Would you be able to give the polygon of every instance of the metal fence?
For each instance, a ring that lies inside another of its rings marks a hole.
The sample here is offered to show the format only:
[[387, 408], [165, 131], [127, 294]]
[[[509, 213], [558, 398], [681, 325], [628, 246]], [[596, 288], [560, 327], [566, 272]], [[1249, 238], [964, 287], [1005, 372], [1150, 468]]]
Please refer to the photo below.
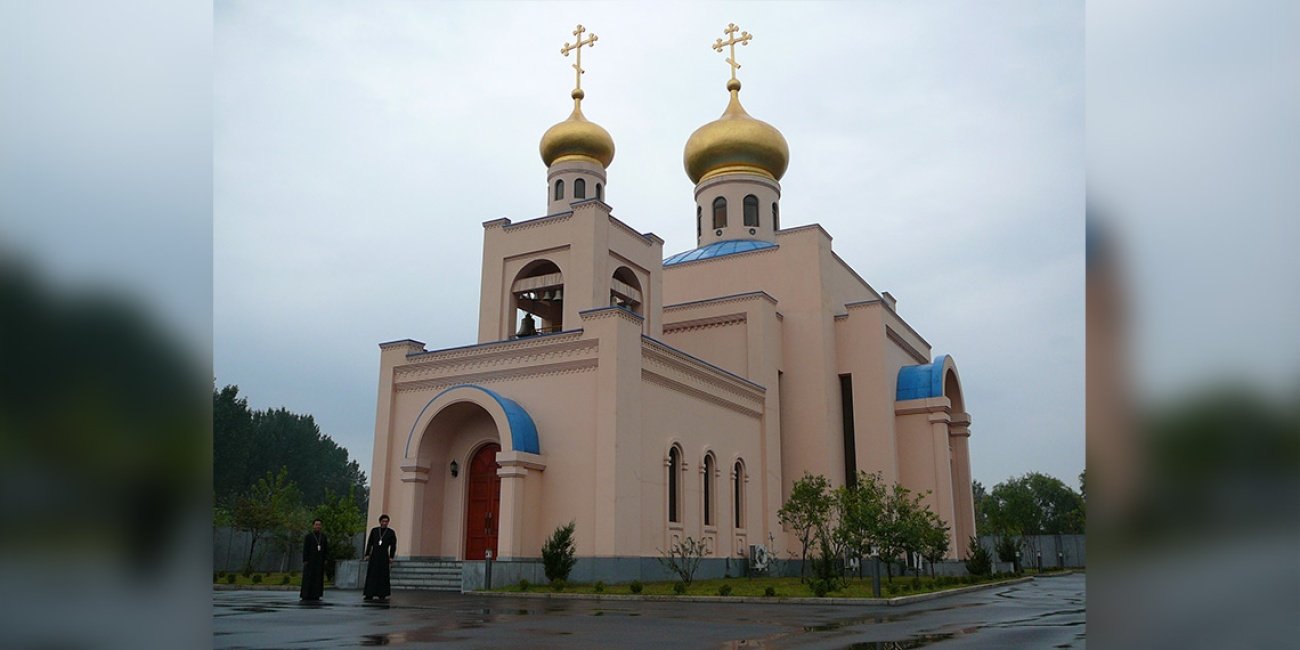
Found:
[[[252, 570], [256, 572], [285, 571], [301, 570], [302, 537], [306, 531], [294, 535], [292, 541], [280, 540], [269, 534], [260, 536], [253, 549]], [[241, 571], [248, 559], [252, 536], [249, 532], [226, 527], [213, 527], [213, 571]], [[365, 533], [357, 533], [352, 537], [351, 542], [356, 551], [354, 557], [361, 557]], [[340, 543], [335, 539], [332, 544]]]

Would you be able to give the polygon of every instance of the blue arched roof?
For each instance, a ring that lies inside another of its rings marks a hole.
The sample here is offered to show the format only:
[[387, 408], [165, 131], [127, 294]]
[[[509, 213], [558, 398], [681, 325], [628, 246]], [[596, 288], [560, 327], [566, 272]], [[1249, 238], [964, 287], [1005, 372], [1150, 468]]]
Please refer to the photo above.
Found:
[[666, 267], [681, 263], [713, 258], [734, 254], [777, 247], [775, 243], [753, 240], [723, 240], [701, 247], [673, 255], [664, 260], [663, 265]]
[[[513, 450], [536, 454], [540, 454], [539, 440], [536, 427], [531, 417], [524, 408], [514, 401], [504, 397], [497, 393], [481, 386], [470, 384], [458, 384], [445, 389], [435, 396], [426, 404], [425, 409], [444, 394], [450, 391], [463, 388], [470, 388], [484, 392], [501, 406], [507, 418]], [[416, 420], [417, 424], [423, 415], [423, 410]]]
[[896, 400], [900, 401], [943, 396], [943, 370], [949, 355], [940, 355], [928, 364], [905, 366], [900, 368], [897, 380]]

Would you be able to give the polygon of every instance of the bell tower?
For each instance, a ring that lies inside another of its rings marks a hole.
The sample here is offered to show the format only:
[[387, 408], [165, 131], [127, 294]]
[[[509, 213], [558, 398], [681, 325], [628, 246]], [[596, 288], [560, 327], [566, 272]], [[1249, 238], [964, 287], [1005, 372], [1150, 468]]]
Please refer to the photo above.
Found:
[[650, 233], [639, 233], [612, 215], [612, 209], [605, 201], [606, 170], [614, 158], [614, 141], [605, 129], [585, 118], [580, 107], [583, 99], [581, 51], [596, 44], [597, 36], [580, 25], [573, 31], [576, 41], [561, 48], [562, 55], [575, 54], [574, 108], [568, 118], [547, 130], [540, 141], [540, 154], [547, 167], [547, 211], [545, 216], [515, 223], [503, 218], [485, 223], [479, 331], [479, 343], [546, 335], [582, 328], [582, 311], [619, 306], [643, 317], [643, 333], [656, 337], [662, 333], [661, 312], [662, 239]]

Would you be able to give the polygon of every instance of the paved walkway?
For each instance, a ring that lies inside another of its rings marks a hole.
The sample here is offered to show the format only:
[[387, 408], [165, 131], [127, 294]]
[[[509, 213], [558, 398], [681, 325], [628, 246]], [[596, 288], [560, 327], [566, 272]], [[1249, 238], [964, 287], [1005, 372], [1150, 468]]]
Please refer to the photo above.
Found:
[[1052, 577], [903, 606], [722, 603], [623, 602], [495, 597], [421, 592], [396, 592], [388, 603], [362, 603], [359, 592], [330, 590], [321, 604], [299, 604], [296, 593], [264, 591], [214, 591], [214, 648], [319, 648], [385, 645], [469, 647], [692, 648], [861, 648], [1080, 648], [1084, 647], [1085, 586], [1083, 574]]

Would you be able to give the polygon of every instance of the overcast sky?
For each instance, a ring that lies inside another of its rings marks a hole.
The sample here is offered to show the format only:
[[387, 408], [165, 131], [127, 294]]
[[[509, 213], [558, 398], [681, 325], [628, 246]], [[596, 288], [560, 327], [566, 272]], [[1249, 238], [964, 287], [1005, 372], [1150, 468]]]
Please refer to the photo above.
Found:
[[694, 247], [693, 187], [682, 168], [682, 149], [692, 130], [722, 114], [729, 66], [709, 47], [730, 21], [755, 37], [737, 52], [747, 112], [781, 129], [791, 148], [789, 171], [782, 180], [782, 225], [821, 224], [834, 238], [834, 249], [875, 288], [897, 296], [899, 313], [941, 353], [955, 357], [972, 417], [972, 476], [987, 486], [1028, 471], [1046, 472], [1074, 486], [1084, 465], [1083, 315], [1084, 93], [1082, 2], [673, 4], [218, 2], [214, 8], [213, 162], [214, 372], [218, 385], [237, 384], [254, 408], [280, 407], [309, 414], [370, 473], [380, 342], [412, 337], [435, 349], [475, 343], [483, 221], [504, 217], [519, 221], [546, 213], [546, 183], [537, 145], [543, 132], [571, 110], [572, 60], [558, 53], [579, 21], [600, 39], [583, 57], [584, 114], [610, 131], [617, 148], [606, 197], [621, 221], [664, 238], [666, 256]]

